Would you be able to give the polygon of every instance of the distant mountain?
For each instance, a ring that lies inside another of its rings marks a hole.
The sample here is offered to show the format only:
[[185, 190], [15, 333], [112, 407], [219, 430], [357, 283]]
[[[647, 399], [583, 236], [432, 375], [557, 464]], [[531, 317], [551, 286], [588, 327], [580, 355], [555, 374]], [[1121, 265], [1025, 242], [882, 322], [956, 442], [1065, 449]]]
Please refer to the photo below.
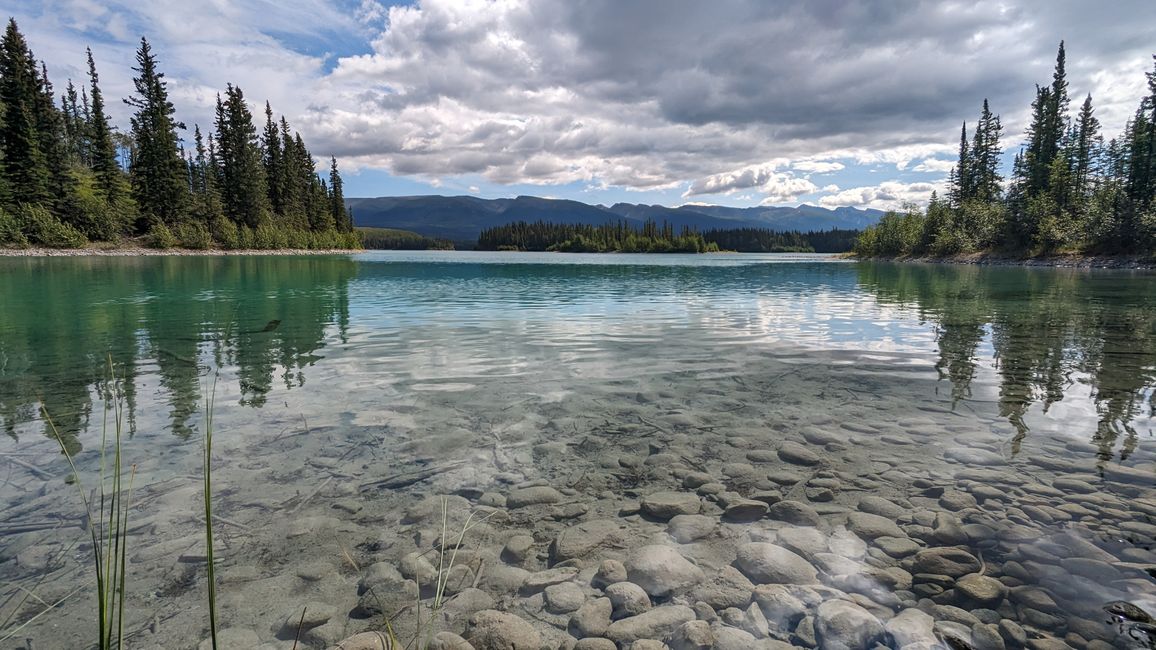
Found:
[[475, 240], [483, 229], [518, 221], [543, 221], [559, 223], [595, 225], [622, 220], [639, 224], [647, 219], [669, 223], [677, 229], [685, 226], [701, 230], [752, 227], [780, 230], [819, 231], [835, 228], [859, 229], [877, 222], [883, 212], [871, 209], [844, 208], [829, 209], [806, 205], [795, 208], [779, 207], [734, 208], [722, 206], [690, 205], [673, 208], [657, 205], [619, 203], [609, 207], [573, 201], [526, 196], [503, 199], [482, 199], [470, 196], [431, 196], [347, 198], [356, 226], [400, 229], [461, 242]]

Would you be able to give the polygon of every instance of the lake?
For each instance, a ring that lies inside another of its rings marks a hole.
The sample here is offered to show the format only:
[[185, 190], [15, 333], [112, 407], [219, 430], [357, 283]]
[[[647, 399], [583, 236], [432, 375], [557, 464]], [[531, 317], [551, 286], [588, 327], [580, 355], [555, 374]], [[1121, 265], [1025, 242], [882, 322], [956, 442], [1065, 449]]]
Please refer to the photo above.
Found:
[[[0, 258], [0, 524], [0, 639], [0, 648], [84, 648], [96, 640], [95, 586], [82, 495], [99, 485], [102, 429], [116, 405], [123, 415], [123, 464], [134, 467], [127, 541], [127, 644], [134, 648], [195, 648], [208, 634], [201, 478], [206, 399], [214, 399], [213, 486], [220, 623], [240, 647], [292, 648], [326, 648], [389, 617], [400, 634], [413, 634], [417, 592], [430, 597], [439, 555], [468, 526], [444, 589], [455, 596], [437, 616], [436, 629], [485, 637], [474, 611], [494, 609], [516, 614], [547, 647], [566, 647], [578, 636], [607, 636], [624, 649], [636, 638], [689, 634], [693, 618], [733, 647], [829, 646], [849, 638], [900, 646], [949, 639], [977, 647], [1151, 647], [1144, 618], [1115, 600], [1156, 612], [1156, 447], [1152, 423], [1156, 362], [1156, 276], [1152, 272], [853, 263], [814, 255], [609, 255], [443, 252], [369, 252], [359, 255], [295, 257]], [[76, 459], [80, 492], [56, 436]]]

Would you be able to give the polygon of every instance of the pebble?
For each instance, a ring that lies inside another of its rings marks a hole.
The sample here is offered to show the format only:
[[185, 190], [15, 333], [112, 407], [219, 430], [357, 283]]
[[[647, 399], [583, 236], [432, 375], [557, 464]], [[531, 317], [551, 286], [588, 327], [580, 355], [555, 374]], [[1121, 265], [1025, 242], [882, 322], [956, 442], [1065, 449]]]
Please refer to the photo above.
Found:
[[679, 544], [687, 544], [705, 538], [713, 533], [717, 525], [715, 519], [704, 515], [678, 515], [670, 519], [666, 530]]
[[778, 457], [785, 462], [799, 465], [810, 466], [818, 465], [821, 461], [821, 457], [817, 454], [806, 447], [796, 442], [791, 441], [787, 441], [782, 444], [778, 450]]
[[557, 614], [569, 613], [578, 609], [585, 600], [585, 596], [577, 585], [571, 582], [567, 582], [548, 586], [544, 592], [547, 611]]
[[751, 581], [757, 584], [773, 583], [778, 584], [814, 584], [818, 582], [816, 569], [802, 557], [783, 547], [768, 543], [751, 542], [740, 546], [737, 553], [736, 565]]
[[705, 576], [702, 570], [687, 560], [675, 548], [659, 545], [648, 545], [633, 552], [625, 564], [629, 581], [639, 585], [650, 595], [656, 597], [663, 597], [686, 590], [704, 580]]
[[484, 610], [475, 614], [470, 618], [465, 637], [477, 650], [540, 650], [542, 643], [541, 635], [529, 623], [515, 615], [495, 610]]
[[938, 547], [919, 551], [912, 558], [912, 573], [934, 574], [957, 577], [980, 571], [980, 562], [976, 557], [961, 549], [952, 547]]
[[643, 497], [641, 503], [641, 510], [643, 514], [661, 521], [667, 521], [678, 515], [697, 514], [701, 511], [701, 499], [694, 494], [682, 492], [660, 492]]
[[534, 505], [547, 504], [554, 504], [562, 501], [563, 495], [554, 488], [547, 486], [537, 486], [513, 490], [506, 496], [506, 508], [511, 509], [517, 509]]
[[893, 537], [902, 538], [908, 535], [891, 520], [882, 516], [860, 512], [849, 514], [847, 527], [852, 532], [865, 539], [870, 540], [880, 537]]
[[870, 647], [884, 636], [884, 626], [875, 616], [862, 607], [852, 602], [837, 599], [826, 601], [819, 605], [814, 622], [815, 635], [822, 646], [823, 650], [859, 650]]
[[769, 506], [768, 513], [769, 518], [796, 525], [817, 527], [821, 523], [821, 519], [813, 507], [797, 501], [789, 500], [784, 500]]
[[685, 605], [672, 605], [652, 609], [639, 615], [612, 622], [606, 629], [604, 636], [622, 646], [641, 639], [663, 639], [670, 635], [682, 625], [696, 619], [694, 610]]
[[643, 588], [631, 582], [620, 582], [607, 586], [603, 593], [610, 599], [612, 606], [611, 620], [617, 620], [637, 615], [649, 610], [651, 606], [650, 598]]

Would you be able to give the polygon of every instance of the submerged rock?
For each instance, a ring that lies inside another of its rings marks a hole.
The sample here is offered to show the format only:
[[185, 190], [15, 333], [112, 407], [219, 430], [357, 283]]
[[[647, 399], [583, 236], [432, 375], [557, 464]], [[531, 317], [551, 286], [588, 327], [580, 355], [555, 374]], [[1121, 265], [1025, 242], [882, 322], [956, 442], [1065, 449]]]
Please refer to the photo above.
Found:
[[737, 555], [736, 565], [749, 579], [758, 584], [774, 583], [779, 584], [817, 584], [817, 573], [814, 567], [802, 557], [787, 549], [774, 544], [757, 542], [740, 545]]
[[653, 609], [639, 615], [613, 622], [606, 629], [605, 636], [625, 647], [632, 642], [642, 639], [663, 639], [670, 635], [682, 625], [696, 619], [694, 611], [689, 607], [681, 605], [673, 605]]
[[824, 650], [859, 650], [870, 647], [884, 635], [884, 625], [872, 614], [857, 604], [843, 600], [828, 600], [819, 605], [814, 626], [816, 635]]
[[661, 521], [667, 521], [678, 515], [687, 515], [698, 514], [702, 507], [700, 498], [695, 494], [680, 492], [660, 492], [643, 497], [641, 504], [641, 510], [643, 514]]
[[704, 580], [705, 576], [702, 570], [687, 560], [672, 547], [659, 545], [649, 545], [636, 550], [626, 563], [628, 579], [642, 587], [651, 597], [662, 597], [688, 589]]
[[542, 642], [540, 634], [527, 622], [515, 615], [495, 610], [484, 610], [473, 615], [470, 619], [465, 638], [478, 650], [540, 650]]

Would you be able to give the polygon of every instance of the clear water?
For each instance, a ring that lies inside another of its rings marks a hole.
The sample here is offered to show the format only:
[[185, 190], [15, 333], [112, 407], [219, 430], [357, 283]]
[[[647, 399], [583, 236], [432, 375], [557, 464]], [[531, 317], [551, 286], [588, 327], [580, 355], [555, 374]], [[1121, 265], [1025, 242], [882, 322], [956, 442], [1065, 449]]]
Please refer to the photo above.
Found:
[[[471, 500], [536, 481], [562, 488], [572, 512], [513, 510], [478, 533], [478, 557], [496, 553], [514, 532], [531, 532], [543, 551], [523, 566], [545, 569], [549, 539], [577, 522], [612, 518], [643, 542], [664, 539], [665, 524], [632, 514], [630, 504], [655, 491], [680, 489], [684, 472], [703, 470], [744, 496], [773, 489], [818, 511], [821, 531], [836, 538], [864, 495], [888, 497], [910, 512], [898, 520], [921, 547], [936, 547], [934, 516], [945, 511], [969, 529], [957, 545], [983, 557], [984, 572], [1011, 587], [1005, 600], [986, 609], [1023, 625], [1029, 636], [1125, 647], [1146, 641], [1105, 616], [1102, 605], [1121, 599], [1156, 611], [1150, 566], [1156, 566], [1156, 450], [1151, 421], [1156, 370], [1156, 276], [1146, 272], [855, 264], [816, 256], [730, 255], [672, 256], [382, 252], [343, 257], [0, 258], [0, 489], [0, 622], [26, 625], [0, 648], [87, 647], [96, 636], [82, 504], [44, 412], [75, 456], [85, 488], [95, 487], [108, 396], [119, 394], [125, 407], [125, 463], [135, 465], [129, 592], [131, 647], [194, 647], [206, 635], [199, 482], [205, 399], [215, 394], [215, 477], [224, 625], [253, 630], [269, 648], [290, 646], [273, 637], [286, 613], [306, 601], [331, 603], [333, 635], [371, 627], [375, 621], [348, 617], [364, 567], [430, 545], [429, 522], [403, 514], [426, 496], [457, 494]], [[768, 520], [722, 524], [714, 540], [688, 544], [681, 552], [709, 570], [730, 562], [737, 543], [774, 537], [784, 524]], [[882, 618], [906, 605], [963, 602], [916, 579], [915, 584], [874, 584], [866, 593]], [[817, 467], [750, 458], [752, 450], [775, 450], [785, 439], [808, 445], [822, 458]], [[872, 550], [852, 558], [865, 572], [907, 562]], [[839, 434], [842, 442], [810, 445], [801, 434], [815, 428]], [[332, 643], [318, 631], [304, 646]], [[1103, 563], [1071, 565], [1068, 555]], [[500, 606], [533, 607], [512, 597]], [[1031, 600], [1041, 590], [1053, 603]]]

